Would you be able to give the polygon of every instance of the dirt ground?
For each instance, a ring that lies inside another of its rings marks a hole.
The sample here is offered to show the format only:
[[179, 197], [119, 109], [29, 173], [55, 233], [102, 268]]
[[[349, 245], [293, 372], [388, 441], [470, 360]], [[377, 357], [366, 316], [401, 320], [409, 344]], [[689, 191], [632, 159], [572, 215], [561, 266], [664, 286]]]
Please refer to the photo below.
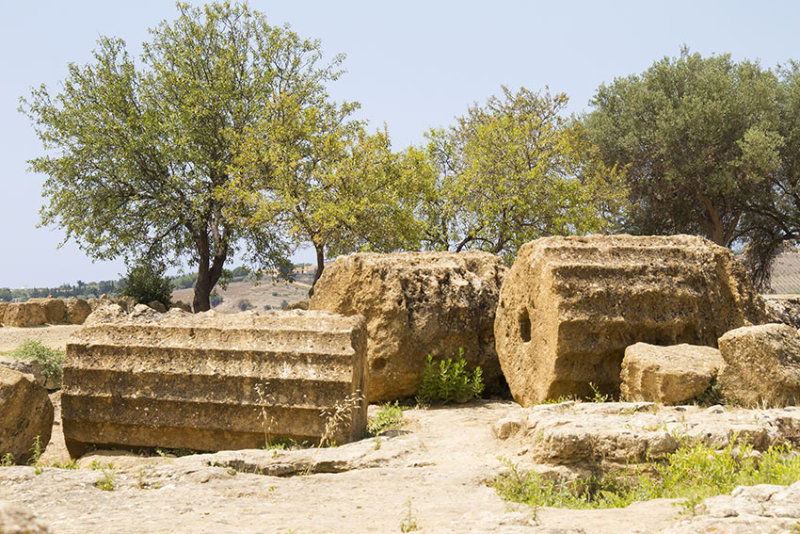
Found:
[[12, 351], [25, 339], [32, 339], [41, 341], [45, 345], [54, 349], [65, 350], [68, 337], [80, 327], [79, 325], [56, 325], [54, 326], [30, 327], [29, 328], [11, 327], [6, 326], [0, 327], [0, 354]]

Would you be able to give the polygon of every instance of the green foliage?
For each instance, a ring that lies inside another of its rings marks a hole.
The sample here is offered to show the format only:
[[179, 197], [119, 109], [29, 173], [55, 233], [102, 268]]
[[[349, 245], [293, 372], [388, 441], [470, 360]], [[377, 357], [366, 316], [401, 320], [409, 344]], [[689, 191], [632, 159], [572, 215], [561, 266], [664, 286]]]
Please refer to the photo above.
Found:
[[0, 457], [0, 467], [7, 467], [15, 465], [15, 459], [13, 453], [8, 452]]
[[99, 489], [105, 491], [113, 491], [116, 487], [116, 483], [115, 478], [113, 473], [103, 470], [102, 476], [96, 481], [94, 485]]
[[481, 368], [477, 367], [471, 375], [466, 369], [466, 362], [463, 357], [463, 348], [460, 347], [458, 357], [455, 362], [449, 358], [435, 363], [431, 355], [427, 356], [422, 383], [416, 398], [419, 403], [424, 405], [436, 403], [441, 404], [446, 404], [454, 402], [465, 402], [480, 397], [484, 387]]
[[561, 116], [568, 100], [565, 94], [534, 93], [524, 88], [515, 93], [503, 86], [503, 95], [490, 97], [484, 107], [474, 106], [449, 129], [430, 131], [426, 151], [428, 165], [416, 171], [425, 186], [417, 216], [425, 222], [423, 241], [426, 247], [436, 250], [453, 250], [480, 249], [499, 254], [510, 264], [521, 244], [542, 236], [595, 233], [615, 230], [622, 212], [625, 189], [617, 170], [595, 161], [586, 135], [581, 126]]
[[564, 482], [553, 481], [535, 472], [525, 472], [508, 462], [508, 471], [494, 480], [493, 485], [503, 499], [527, 504], [534, 507], [549, 506], [572, 508], [600, 508], [625, 507], [633, 502], [659, 498], [683, 498], [686, 509], [690, 509], [707, 497], [727, 493], [740, 485], [773, 484], [789, 485], [800, 478], [800, 454], [790, 445], [771, 446], [758, 461], [751, 445], [737, 442], [734, 437], [723, 450], [715, 450], [700, 442], [685, 444], [668, 456], [664, 462], [650, 464], [652, 469], [642, 469], [637, 476], [607, 476]]
[[170, 279], [164, 275], [165, 266], [146, 262], [138, 262], [128, 268], [128, 272], [121, 280], [120, 295], [133, 297], [137, 303], [148, 304], [153, 301], [158, 301], [168, 308], [171, 304], [172, 283]]
[[383, 405], [377, 413], [367, 421], [367, 431], [370, 436], [378, 436], [385, 431], [393, 429], [400, 428], [404, 425], [402, 408], [399, 405], [397, 400], [393, 403], [389, 402]]
[[222, 303], [223, 302], [223, 298], [218, 292], [214, 291], [215, 292], [212, 292], [209, 298], [211, 306], [215, 307]]
[[405, 511], [402, 519], [400, 525], [400, 531], [403, 533], [413, 532], [419, 530], [419, 526], [417, 525], [416, 518], [413, 512], [412, 507], [412, 502], [410, 498], [406, 502]]
[[142, 55], [134, 61], [121, 38], [100, 37], [91, 62], [85, 65], [71, 64], [57, 94], [42, 85], [22, 101], [21, 110], [30, 118], [47, 154], [30, 161], [32, 170], [46, 175], [42, 191], [47, 203], [41, 211], [42, 224], [62, 227], [93, 259], [145, 257], [178, 264], [184, 258], [197, 267], [194, 309], [199, 312], [210, 308], [209, 296], [223, 273], [226, 262], [241, 246], [244, 258], [254, 265], [267, 267], [285, 265], [288, 249], [279, 232], [280, 221], [273, 219], [266, 224], [250, 224], [255, 208], [245, 200], [269, 183], [274, 174], [242, 172], [237, 162], [247, 143], [273, 147], [286, 136], [282, 120], [287, 109], [312, 116], [327, 99], [325, 84], [339, 76], [340, 55], [324, 65], [318, 41], [302, 39], [286, 26], [269, 26], [265, 15], [242, 4], [223, 2], [196, 7], [179, 2], [177, 20], [163, 22], [150, 31], [150, 41], [142, 44]]
[[594, 110], [583, 119], [602, 163], [625, 169], [631, 204], [630, 218], [626, 230], [643, 234], [700, 234], [723, 246], [745, 245], [746, 259], [752, 278], [763, 286], [769, 279], [769, 266], [784, 240], [800, 239], [800, 197], [795, 193], [800, 183], [800, 70], [797, 63], [771, 71], [750, 60], [734, 61], [729, 54], [707, 57], [683, 49], [679, 57], [659, 60], [642, 73], [615, 79], [611, 84], [599, 86], [592, 101]]
[[45, 378], [50, 379], [59, 388], [61, 387], [63, 375], [63, 364], [65, 356], [64, 352], [47, 347], [41, 341], [29, 339], [25, 339], [15, 350], [7, 355], [12, 357], [23, 359], [32, 359], [40, 363], [42, 367], [42, 374]]
[[250, 310], [254, 308], [253, 304], [247, 299], [241, 299], [236, 303], [237, 308], [241, 311], [245, 311]]

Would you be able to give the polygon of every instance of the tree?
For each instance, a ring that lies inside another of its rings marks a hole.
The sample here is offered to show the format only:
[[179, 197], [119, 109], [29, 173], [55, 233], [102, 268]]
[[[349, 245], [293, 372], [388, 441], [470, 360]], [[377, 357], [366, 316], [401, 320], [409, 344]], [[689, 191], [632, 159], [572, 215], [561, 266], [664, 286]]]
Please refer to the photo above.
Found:
[[419, 225], [414, 218], [414, 183], [404, 155], [393, 154], [388, 133], [384, 130], [368, 135], [364, 123], [347, 119], [357, 106], [346, 103], [340, 105], [322, 102], [305, 111], [289, 101], [280, 114], [280, 138], [267, 145], [260, 140], [270, 132], [255, 130], [239, 163], [248, 175], [269, 176], [262, 189], [247, 199], [258, 215], [251, 220], [251, 224], [264, 225], [280, 219], [294, 245], [310, 244], [316, 251], [317, 267], [309, 294], [313, 294], [313, 286], [322, 274], [325, 258], [358, 250], [388, 251], [406, 248], [418, 248], [417, 229]]
[[585, 123], [598, 149], [598, 156], [607, 165], [625, 167], [632, 206], [629, 231], [646, 234], [692, 233], [704, 235], [718, 244], [728, 247], [738, 241], [750, 241], [742, 222], [752, 205], [769, 203], [771, 177], [780, 167], [783, 138], [780, 133], [780, 87], [776, 75], [751, 61], [734, 62], [728, 54], [703, 58], [683, 48], [679, 58], [665, 58], [655, 63], [644, 73], [616, 79], [612, 84], [599, 87], [592, 101], [595, 109], [585, 117]]
[[419, 174], [428, 180], [423, 202], [418, 209], [419, 216], [426, 221], [424, 240], [427, 247], [436, 250], [463, 250], [475, 248], [499, 254], [510, 263], [521, 245], [537, 237], [556, 234], [576, 234], [607, 231], [614, 228], [623, 207], [624, 189], [615, 168], [595, 163], [588, 157], [592, 149], [581, 126], [561, 116], [568, 99], [564, 94], [534, 93], [522, 87], [516, 94], [503, 86], [503, 96], [490, 96], [485, 107], [473, 106], [448, 130], [434, 130], [429, 133], [427, 151], [431, 170]]
[[144, 45], [140, 63], [133, 62], [120, 39], [101, 38], [92, 63], [84, 66], [71, 65], [62, 92], [52, 97], [44, 85], [22, 101], [21, 110], [30, 117], [46, 149], [54, 153], [31, 160], [32, 170], [46, 174], [43, 191], [48, 203], [41, 209], [42, 224], [61, 226], [92, 258], [175, 262], [184, 257], [198, 267], [194, 295], [194, 311], [210, 309], [210, 294], [223, 273], [225, 262], [241, 249], [247, 260], [257, 267], [283, 265], [288, 250], [277, 225], [251, 225], [252, 206], [241, 201], [243, 194], [258, 190], [271, 176], [252, 176], [238, 172], [234, 164], [253, 128], [266, 133], [259, 141], [268, 144], [281, 137], [279, 115], [288, 100], [295, 109], [307, 110], [325, 99], [325, 83], [337, 77], [341, 56], [323, 66], [319, 42], [302, 39], [286, 27], [270, 27], [263, 14], [226, 2], [198, 8], [178, 3], [180, 16], [173, 22], [163, 22], [152, 32], [152, 40]]
[[144, 262], [139, 262], [128, 267], [128, 272], [121, 280], [120, 295], [133, 297], [139, 303], [147, 305], [154, 301], [160, 302], [168, 309], [171, 305], [172, 285], [170, 279], [164, 276], [165, 266]]

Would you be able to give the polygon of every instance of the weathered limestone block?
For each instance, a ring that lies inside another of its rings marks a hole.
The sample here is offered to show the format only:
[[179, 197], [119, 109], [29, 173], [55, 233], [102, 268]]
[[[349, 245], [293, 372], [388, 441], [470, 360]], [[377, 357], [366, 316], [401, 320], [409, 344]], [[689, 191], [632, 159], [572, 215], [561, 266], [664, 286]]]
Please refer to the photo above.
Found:
[[38, 435], [41, 451], [45, 449], [50, 440], [54, 416], [54, 409], [46, 390], [34, 381], [33, 377], [4, 367], [0, 367], [0, 457], [10, 452], [17, 463], [25, 463], [30, 457], [35, 440]]
[[67, 319], [67, 312], [65, 304], [62, 299], [52, 298], [37, 298], [27, 301], [32, 304], [37, 304], [43, 308], [45, 315], [47, 324], [64, 324]]
[[626, 348], [622, 362], [620, 393], [623, 400], [636, 400], [657, 402], [663, 404], [677, 404], [695, 398], [707, 390], [716, 376], [723, 363], [719, 350], [712, 347], [683, 344], [663, 347], [642, 343], [637, 343]]
[[91, 313], [93, 311], [89, 304], [85, 300], [74, 298], [65, 299], [65, 303], [67, 311], [67, 319], [70, 324], [78, 325], [83, 324], [86, 319]]
[[728, 400], [741, 403], [746, 406], [759, 406], [763, 404], [775, 406], [795, 405], [800, 401], [800, 337], [797, 330], [785, 324], [768, 324], [741, 328], [728, 332], [719, 339], [719, 346], [725, 364], [719, 375], [722, 395]]
[[346, 317], [320, 312], [248, 312], [225, 316], [212, 311], [194, 315], [175, 309], [163, 315], [143, 305], [136, 306], [129, 316], [116, 304], [98, 308], [68, 342], [62, 393], [63, 430], [70, 453], [77, 456], [88, 443], [104, 446], [187, 448], [197, 450], [257, 448], [277, 438], [319, 442], [325, 431], [326, 418], [320, 411], [346, 405], [349, 417], [327, 437], [341, 444], [361, 437], [365, 428], [367, 403], [363, 396], [366, 335], [363, 316]]
[[800, 328], [800, 296], [796, 295], [764, 295], [764, 299], [769, 317], [770, 322], [787, 324], [795, 328]]
[[4, 316], [7, 309], [9, 305], [9, 303], [5, 302], [0, 302], [0, 326], [4, 325]]
[[504, 385], [494, 345], [493, 325], [500, 285], [507, 270], [498, 257], [484, 252], [425, 252], [384, 254], [362, 253], [345, 256], [326, 268], [316, 285], [308, 308], [312, 310], [323, 310], [346, 315], [361, 314], [367, 319], [368, 345], [369, 400], [374, 402], [415, 395], [421, 383], [427, 354], [440, 358], [455, 358], [461, 347], [469, 368], [481, 366], [488, 391], [502, 389]]
[[715, 346], [718, 337], [732, 328], [763, 322], [766, 313], [763, 302], [754, 291], [742, 268], [730, 251], [700, 237], [686, 236], [619, 236], [553, 237], [539, 239], [523, 246], [502, 287], [495, 325], [495, 337], [500, 363], [515, 400], [524, 407], [561, 396], [591, 394], [590, 383], [594, 383], [602, 392], [617, 393], [620, 385], [620, 367], [625, 348], [637, 342], [661, 345], [689, 344]]
[[39, 361], [32, 358], [17, 358], [9, 356], [0, 356], [0, 367], [4, 367], [21, 373], [33, 376], [36, 383], [49, 390], [53, 390], [58, 389], [58, 385], [54, 379], [44, 376], [43, 371], [43, 364]]
[[43, 325], [48, 321], [44, 309], [39, 303], [23, 302], [21, 303], [10, 303], [6, 309], [4, 316], [4, 325], [15, 327], [30, 327]]

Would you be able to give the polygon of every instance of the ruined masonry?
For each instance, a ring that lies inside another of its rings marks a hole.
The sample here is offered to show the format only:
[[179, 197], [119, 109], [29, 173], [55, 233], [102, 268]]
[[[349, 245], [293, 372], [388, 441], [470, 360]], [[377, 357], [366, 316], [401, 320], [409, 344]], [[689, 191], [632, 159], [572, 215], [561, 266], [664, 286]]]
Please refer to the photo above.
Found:
[[360, 316], [344, 317], [322, 312], [251, 312], [223, 316], [212, 311], [193, 315], [174, 308], [164, 315], [139, 305], [128, 315], [117, 304], [97, 309], [67, 345], [62, 398], [63, 429], [69, 451], [74, 456], [81, 454], [88, 443], [103, 446], [181, 448], [204, 450], [258, 448], [278, 438], [318, 443], [325, 430], [326, 419], [320, 411], [346, 405], [350, 416], [328, 437], [339, 444], [360, 438], [365, 430], [367, 405], [363, 395], [366, 342], [364, 319]]
[[625, 348], [638, 342], [660, 345], [690, 344], [716, 347], [718, 337], [731, 329], [766, 321], [765, 305], [755, 292], [741, 266], [729, 250], [695, 236], [618, 236], [552, 237], [539, 239], [523, 246], [503, 283], [495, 326], [495, 336], [498, 358], [515, 400], [525, 407], [561, 396], [592, 394], [592, 383], [602, 392], [615, 394], [619, 391], [621, 364]]

